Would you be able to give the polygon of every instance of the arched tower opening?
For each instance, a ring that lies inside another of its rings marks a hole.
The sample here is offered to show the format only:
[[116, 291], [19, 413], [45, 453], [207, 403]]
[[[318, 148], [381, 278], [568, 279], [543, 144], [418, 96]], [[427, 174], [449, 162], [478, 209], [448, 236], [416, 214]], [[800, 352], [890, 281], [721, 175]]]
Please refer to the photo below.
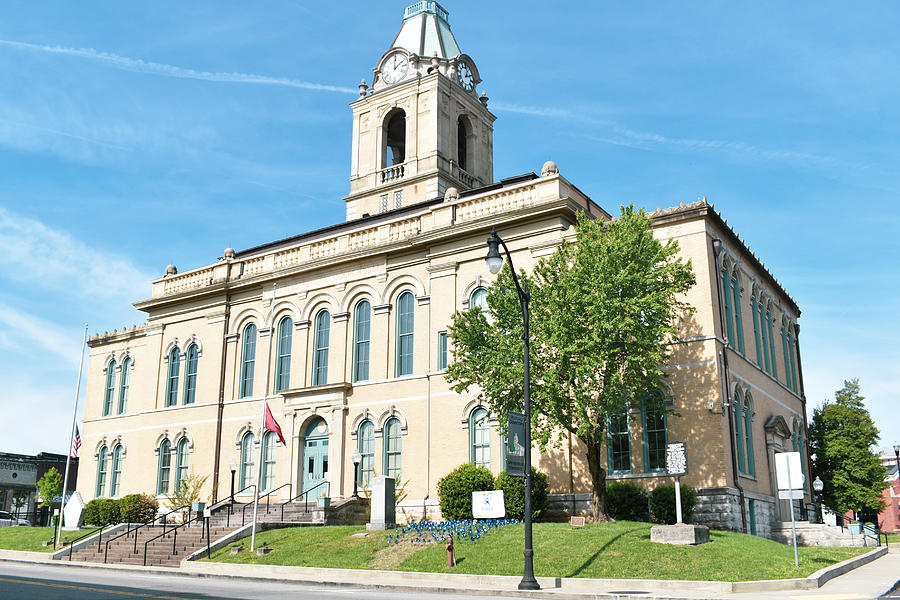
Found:
[[385, 134], [385, 144], [383, 156], [383, 167], [391, 166], [400, 164], [405, 161], [406, 145], [406, 114], [402, 109], [396, 108], [386, 115], [384, 128]]
[[470, 162], [468, 159], [469, 143], [469, 133], [471, 129], [465, 116], [460, 116], [457, 121], [457, 162], [460, 168], [464, 170], [468, 170]]

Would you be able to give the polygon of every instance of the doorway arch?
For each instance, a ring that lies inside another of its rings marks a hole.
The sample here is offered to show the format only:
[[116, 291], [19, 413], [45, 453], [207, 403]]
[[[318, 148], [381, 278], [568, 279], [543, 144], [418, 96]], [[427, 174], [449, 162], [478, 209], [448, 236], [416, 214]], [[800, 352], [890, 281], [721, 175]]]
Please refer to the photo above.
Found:
[[305, 493], [319, 486], [314, 495], [318, 496], [327, 487], [322, 485], [328, 479], [329, 457], [329, 433], [326, 421], [320, 417], [316, 417], [309, 422], [304, 431], [302, 460], [301, 485], [301, 491]]

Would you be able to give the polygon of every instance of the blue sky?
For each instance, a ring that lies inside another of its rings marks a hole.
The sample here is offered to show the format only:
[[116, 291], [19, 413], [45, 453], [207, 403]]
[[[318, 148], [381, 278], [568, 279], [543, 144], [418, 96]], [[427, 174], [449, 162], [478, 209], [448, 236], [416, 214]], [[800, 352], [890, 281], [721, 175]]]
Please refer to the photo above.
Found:
[[[0, 28], [0, 377], [5, 384], [0, 396], [0, 451], [66, 451], [83, 323], [94, 333], [143, 322], [130, 303], [150, 296], [150, 281], [172, 263], [184, 270], [213, 262], [227, 245], [239, 249], [342, 221], [349, 177], [350, 101], [399, 28], [405, 2], [151, 2], [6, 2]], [[900, 378], [898, 301], [900, 245], [898, 142], [900, 138], [900, 7], [893, 3], [847, 3], [547, 2], [447, 2], [451, 26], [463, 51], [475, 59], [495, 115], [495, 178], [539, 170], [544, 160], [555, 160], [563, 174], [613, 214], [628, 201], [651, 209], [708, 197], [803, 308], [800, 342], [810, 411], [851, 377], [858, 377], [885, 446], [900, 441], [896, 410]]]

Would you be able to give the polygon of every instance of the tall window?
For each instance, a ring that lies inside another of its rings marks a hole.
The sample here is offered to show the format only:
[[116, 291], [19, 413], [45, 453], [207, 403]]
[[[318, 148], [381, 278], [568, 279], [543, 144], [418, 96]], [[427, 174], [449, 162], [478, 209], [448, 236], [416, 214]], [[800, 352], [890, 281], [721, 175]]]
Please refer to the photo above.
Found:
[[396, 362], [396, 376], [412, 375], [413, 369], [414, 304], [414, 295], [407, 291], [399, 295], [397, 309], [397, 339]]
[[169, 487], [171, 463], [171, 446], [168, 439], [164, 439], [161, 443], [159, 449], [159, 459], [158, 476], [157, 495], [169, 495]]
[[371, 421], [365, 420], [360, 425], [358, 429], [358, 451], [361, 456], [360, 469], [359, 467], [360, 485], [364, 488], [368, 488], [374, 475], [374, 426]]
[[631, 464], [631, 455], [629, 433], [629, 423], [627, 410], [610, 416], [608, 424], [609, 436], [609, 446], [608, 451], [610, 472], [614, 474], [625, 473], [630, 473], [632, 469]]
[[195, 403], [199, 349], [196, 344], [191, 344], [188, 348], [186, 355], [186, 363], [185, 386], [183, 403], [186, 405]]
[[166, 400], [166, 406], [175, 406], [177, 403], [177, 398], [180, 369], [180, 350], [175, 346], [170, 352], [168, 358], [168, 374]]
[[760, 298], [757, 302], [759, 317], [759, 322], [762, 333], [762, 350], [764, 362], [761, 365], [766, 373], [771, 373], [768, 332], [768, 322], [766, 318], [766, 312], [764, 306], [764, 301]]
[[488, 305], [487, 301], [488, 291], [483, 287], [478, 287], [471, 293], [469, 301], [469, 307], [472, 308], [477, 307], [481, 309], [483, 313], [487, 316], [488, 312]]
[[366, 381], [369, 379], [369, 355], [371, 328], [371, 308], [370, 303], [366, 300], [362, 300], [358, 302], [354, 311], [354, 334], [353, 357], [353, 382]]
[[285, 316], [280, 320], [278, 328], [278, 339], [275, 380], [276, 384], [275, 392], [279, 392], [290, 388], [290, 369], [292, 345], [292, 339], [293, 321], [289, 316]]
[[463, 170], [467, 169], [467, 135], [465, 123], [463, 117], [459, 117], [457, 124], [457, 158], [459, 166]]
[[743, 355], [745, 351], [742, 318], [741, 299], [741, 290], [738, 278], [737, 269], [735, 266], [732, 276], [731, 285], [732, 285], [735, 320], [736, 339], [735, 341], [737, 350]]
[[98, 465], [95, 489], [95, 498], [103, 497], [106, 484], [107, 474], [107, 466], [108, 450], [105, 445], [100, 448], [98, 455]]
[[123, 448], [121, 444], [117, 444], [112, 453], [112, 469], [110, 487], [110, 497], [115, 498], [119, 497], [121, 480]]
[[490, 429], [488, 413], [484, 407], [477, 407], [471, 414], [469, 423], [470, 439], [470, 461], [477, 466], [481, 466], [490, 469], [491, 465], [490, 438]]
[[642, 432], [644, 452], [644, 463], [646, 472], [664, 471], [666, 467], [667, 425], [663, 395], [658, 389], [646, 394], [641, 406], [642, 420]]
[[761, 339], [760, 330], [759, 312], [757, 308], [757, 300], [751, 295], [751, 310], [753, 318], [754, 341], [755, 341], [756, 356], [757, 362], [760, 368], [764, 368], [763, 364]]
[[115, 393], [115, 375], [117, 363], [113, 360], [107, 365], [106, 382], [103, 410], [103, 416], [109, 416], [112, 412], [113, 400]]
[[390, 115], [386, 121], [384, 167], [402, 164], [405, 160], [406, 122], [406, 114], [400, 109], [395, 109]]
[[256, 348], [257, 328], [255, 324], [249, 323], [243, 330], [240, 385], [239, 398], [249, 397], [253, 395], [253, 386]]
[[737, 454], [737, 465], [739, 473], [746, 473], [744, 451], [743, 418], [743, 411], [742, 409], [743, 403], [737, 392], [735, 392], [733, 405], [734, 423], [734, 435]]
[[792, 333], [790, 324], [788, 324], [788, 348], [790, 360], [791, 384], [791, 388], [795, 393], [799, 393], [799, 389], [795, 358], [796, 347], [794, 337]]
[[793, 432], [792, 439], [793, 451], [800, 453], [801, 469], [805, 481], [809, 481], [806, 477], [805, 441], [802, 435], [802, 431], [799, 424], [796, 421], [793, 426]]
[[393, 477], [398, 484], [400, 483], [401, 469], [401, 425], [399, 419], [393, 417], [385, 423], [384, 432], [384, 474], [389, 477]]
[[131, 364], [132, 362], [130, 357], [126, 357], [122, 362], [117, 413], [120, 414], [124, 414], [127, 409], [127, 404], [130, 385], [130, 376]]
[[727, 267], [723, 266], [721, 274], [723, 283], [725, 319], [726, 325], [726, 332], [728, 340], [728, 345], [733, 348], [735, 345], [732, 310], [731, 288], [730, 279]]
[[275, 476], [276, 472], [275, 465], [276, 460], [275, 453], [275, 447], [276, 435], [273, 431], [268, 431], [263, 435], [262, 462], [261, 485], [261, 492], [265, 492], [274, 489], [275, 485]]
[[181, 485], [186, 483], [188, 477], [189, 461], [188, 453], [189, 451], [189, 443], [187, 437], [183, 437], [178, 443], [176, 449], [176, 459], [175, 482], [174, 488], [177, 493]]
[[777, 367], [775, 357], [775, 352], [774, 329], [773, 325], [774, 321], [770, 310], [766, 309], [766, 318], [769, 348], [771, 369], [771, 375], [777, 379]]
[[744, 406], [744, 430], [746, 446], [747, 464], [747, 471], [750, 475], [755, 476], [755, 464], [752, 431], [752, 406], [749, 394], [746, 395]]
[[438, 341], [437, 356], [438, 364], [437, 366], [438, 370], [446, 370], [448, 366], [448, 335], [447, 331], [440, 331], [438, 334]]
[[247, 431], [241, 439], [241, 459], [239, 481], [239, 488], [242, 490], [253, 483], [253, 471], [254, 467], [253, 448], [254, 437], [252, 433]]
[[316, 316], [315, 321], [315, 328], [313, 362], [312, 385], [323, 385], [327, 383], [329, 350], [330, 324], [330, 313], [326, 310], [320, 310]]

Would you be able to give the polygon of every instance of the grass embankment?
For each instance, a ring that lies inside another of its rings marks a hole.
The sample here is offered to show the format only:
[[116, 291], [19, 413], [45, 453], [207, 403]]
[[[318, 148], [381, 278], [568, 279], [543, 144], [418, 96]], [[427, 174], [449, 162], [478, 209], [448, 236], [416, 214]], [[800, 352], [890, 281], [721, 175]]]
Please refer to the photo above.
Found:
[[[733, 581], [804, 577], [822, 568], [868, 551], [860, 548], [800, 547], [800, 568], [794, 568], [793, 548], [759, 537], [729, 532], [711, 531], [711, 543], [694, 547], [657, 544], [650, 541], [650, 524], [622, 521], [613, 524], [591, 525], [576, 529], [561, 523], [538, 523], [534, 526], [535, 572], [537, 576], [600, 578], [635, 578], [681, 580]], [[455, 541], [457, 566], [451, 570], [446, 567], [446, 553], [442, 544], [415, 547], [402, 544], [388, 547], [386, 541], [389, 532], [370, 532], [366, 537], [350, 537], [354, 533], [365, 532], [363, 527], [294, 528], [266, 531], [257, 536], [257, 544], [265, 542], [274, 549], [267, 555], [257, 556], [246, 551], [230, 557], [228, 547], [214, 554], [212, 560], [221, 562], [371, 569], [385, 568], [406, 571], [509, 575], [522, 575], [523, 525], [495, 530], [474, 542], [459, 540]]]
[[[17, 526], [0, 528], [0, 549], [27, 551], [50, 552], [54, 551], [53, 545], [43, 547], [41, 543], [53, 539], [54, 533], [54, 527], [38, 527]], [[72, 539], [74, 532], [68, 531], [64, 533]]]

